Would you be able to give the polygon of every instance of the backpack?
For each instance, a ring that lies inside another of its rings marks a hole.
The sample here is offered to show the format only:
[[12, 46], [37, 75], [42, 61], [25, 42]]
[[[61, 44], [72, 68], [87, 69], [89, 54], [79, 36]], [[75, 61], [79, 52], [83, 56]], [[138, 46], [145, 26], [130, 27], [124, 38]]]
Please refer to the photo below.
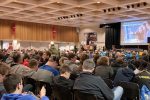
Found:
[[147, 87], [146, 85], [143, 85], [140, 92], [141, 98], [141, 100], [150, 100], [150, 91]]

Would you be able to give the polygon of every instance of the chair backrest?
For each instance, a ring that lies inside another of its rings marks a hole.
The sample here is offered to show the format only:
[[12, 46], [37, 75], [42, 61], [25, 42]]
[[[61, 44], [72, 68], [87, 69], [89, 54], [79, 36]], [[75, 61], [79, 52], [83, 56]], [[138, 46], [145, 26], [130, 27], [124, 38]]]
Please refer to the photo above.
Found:
[[140, 96], [139, 85], [135, 83], [129, 82], [119, 82], [115, 84], [118, 86], [119, 86], [123, 87], [124, 91], [122, 98], [124, 99], [124, 98], [128, 100], [140, 100]]
[[56, 85], [52, 87], [52, 91], [53, 97], [57, 99], [58, 100], [73, 100], [73, 94], [70, 89], [69, 89], [66, 87]]
[[23, 84], [26, 85], [30, 85], [28, 84], [32, 85], [32, 90], [29, 90], [34, 93], [35, 93], [36, 84], [36, 80], [33, 79], [28, 77], [24, 77], [23, 80]]
[[87, 93], [84, 93], [78, 90], [75, 90], [74, 93], [74, 97], [75, 99], [73, 100], [100, 100], [98, 99], [97, 98], [95, 95]]
[[46, 97], [47, 95], [50, 99], [52, 93], [52, 89], [50, 84], [45, 82], [39, 81], [37, 81], [36, 84], [36, 94], [40, 94], [39, 93], [43, 85], [46, 89]]
[[114, 87], [113, 82], [112, 80], [108, 79], [103, 79], [105, 83], [106, 83], [108, 87], [112, 89]]

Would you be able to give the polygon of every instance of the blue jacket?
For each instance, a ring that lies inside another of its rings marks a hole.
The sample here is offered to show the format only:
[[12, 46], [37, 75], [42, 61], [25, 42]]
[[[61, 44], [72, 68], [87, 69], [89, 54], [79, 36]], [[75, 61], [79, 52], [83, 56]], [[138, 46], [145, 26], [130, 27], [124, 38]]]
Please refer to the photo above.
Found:
[[44, 65], [39, 68], [42, 69], [52, 72], [54, 75], [55, 76], [59, 75], [59, 71], [52, 67], [47, 65]]
[[[24, 94], [4, 94], [1, 99], [2, 100], [37, 100], [36, 97], [33, 96], [28, 94], [22, 95]], [[49, 98], [45, 96], [40, 99], [42, 100], [49, 100]]]

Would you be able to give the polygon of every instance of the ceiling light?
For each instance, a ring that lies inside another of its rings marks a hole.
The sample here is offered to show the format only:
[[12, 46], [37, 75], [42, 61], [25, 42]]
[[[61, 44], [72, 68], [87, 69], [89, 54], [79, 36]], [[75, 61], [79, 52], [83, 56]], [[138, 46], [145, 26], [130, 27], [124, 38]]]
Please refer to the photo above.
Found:
[[121, 10], [121, 7], [118, 7], [118, 10]]
[[97, 3], [101, 3], [99, 0]]
[[134, 7], [134, 5], [130, 5], [132, 6], [133, 9]]
[[145, 2], [142, 4], [145, 6], [148, 4]]
[[113, 8], [113, 11], [115, 11], [115, 8]]
[[106, 13], [106, 12], [105, 8], [103, 11]]
[[127, 8], [130, 8], [129, 4], [128, 6], [127, 4]]
[[140, 7], [140, 4], [138, 2], [137, 7]]

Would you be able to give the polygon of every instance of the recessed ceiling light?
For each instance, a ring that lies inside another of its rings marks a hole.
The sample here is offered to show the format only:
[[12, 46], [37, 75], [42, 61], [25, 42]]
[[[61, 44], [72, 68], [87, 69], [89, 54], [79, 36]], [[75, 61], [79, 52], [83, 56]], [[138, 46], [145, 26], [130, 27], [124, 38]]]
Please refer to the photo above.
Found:
[[59, 3], [61, 2], [57, 2], [55, 3]]
[[99, 3], [100, 3], [100, 1], [96, 2]]

